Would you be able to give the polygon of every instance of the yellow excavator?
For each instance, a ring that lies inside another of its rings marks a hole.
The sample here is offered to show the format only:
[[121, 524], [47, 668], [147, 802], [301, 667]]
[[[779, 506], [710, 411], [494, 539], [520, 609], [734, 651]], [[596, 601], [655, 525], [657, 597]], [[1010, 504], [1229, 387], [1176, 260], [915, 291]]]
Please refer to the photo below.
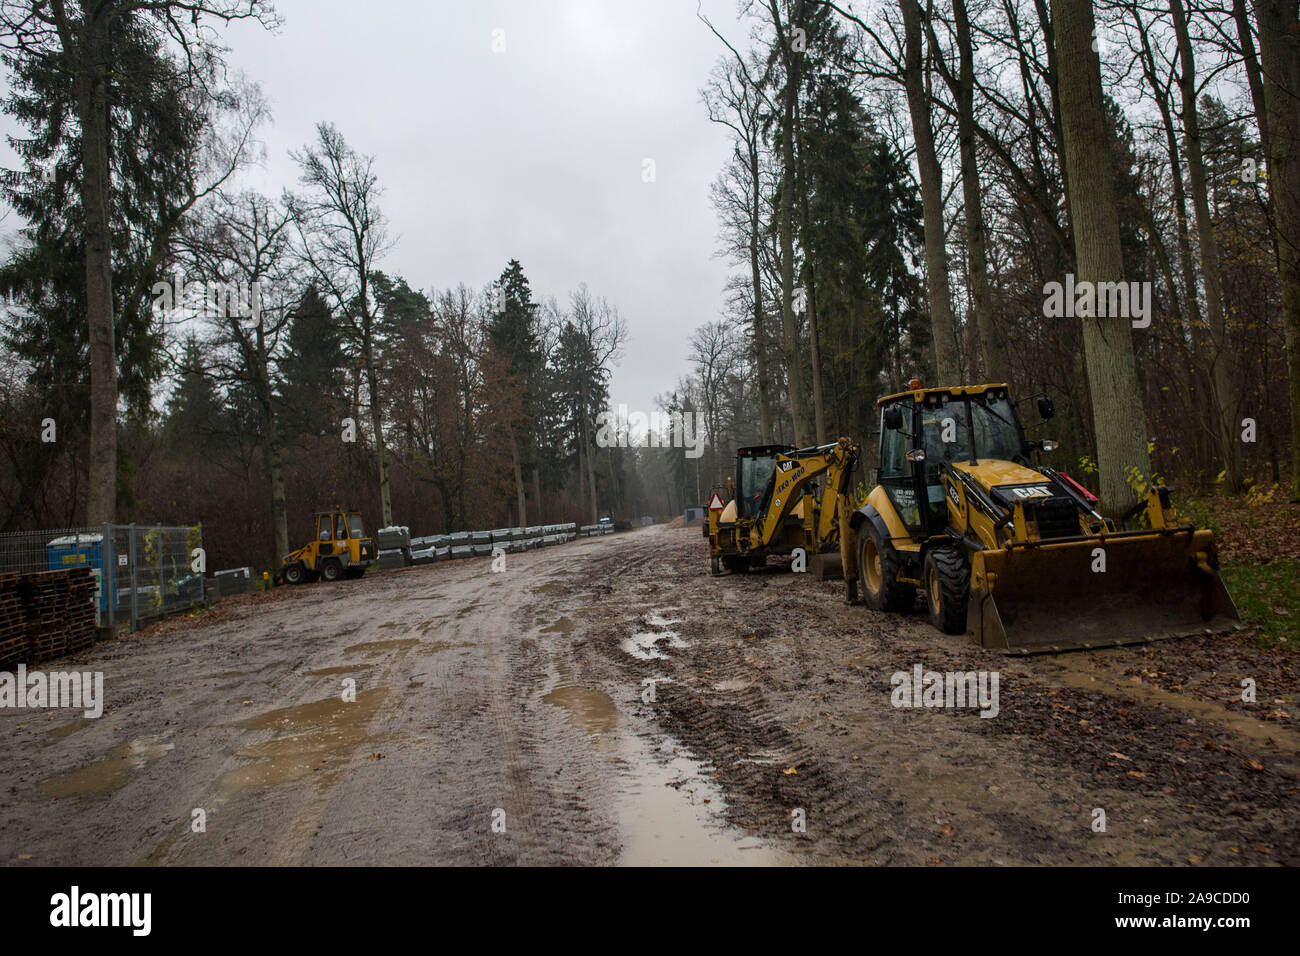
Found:
[[[734, 571], [746, 555], [761, 554], [803, 532], [802, 541], [822, 551], [837, 538], [848, 599], [882, 611], [910, 611], [921, 589], [929, 622], [946, 633], [966, 633], [981, 646], [1019, 654], [1097, 647], [1219, 631], [1237, 624], [1241, 618], [1220, 577], [1213, 533], [1181, 521], [1164, 486], [1152, 487], [1132, 509], [1116, 518], [1102, 515], [1097, 499], [1074, 479], [1039, 461], [1057, 447], [1053, 440], [1028, 440], [1006, 384], [924, 388], [914, 379], [909, 389], [880, 399], [880, 449], [876, 485], [863, 504], [852, 501], [848, 476], [858, 448], [846, 439], [825, 448], [774, 453], [772, 462], [803, 458], [823, 463], [833, 501], [822, 494], [810, 525], [808, 511], [790, 513], [792, 498], [808, 499], [771, 469], [767, 487], [755, 492], [762, 471], [752, 468], [748, 484], [738, 464], [735, 501], [709, 524], [715, 574], [719, 560]], [[1054, 416], [1052, 403], [1044, 395], [1036, 401], [1042, 421]], [[753, 500], [749, 510], [734, 507], [746, 492]]]
[[845, 437], [834, 443], [799, 450], [789, 445], [750, 446], [738, 449], [735, 479], [728, 479], [728, 502], [720, 512], [711, 510], [707, 527], [713, 574], [720, 574], [722, 567], [739, 574], [764, 564], [768, 555], [788, 555], [802, 548], [815, 569], [835, 574], [843, 561], [834, 555], [839, 549], [842, 518], [852, 514], [850, 478], [861, 454], [858, 446]]
[[[857, 568], [866, 604], [880, 610], [910, 609], [919, 585], [931, 623], [948, 633], [966, 633], [982, 646], [1024, 653], [1137, 642], [1216, 631], [1241, 620], [1221, 579], [1213, 533], [1180, 521], [1166, 487], [1152, 487], [1134, 507], [1116, 519], [1102, 515], [1096, 498], [1074, 480], [1037, 460], [1057, 447], [1051, 440], [1028, 441], [1006, 384], [924, 388], [914, 379], [911, 390], [880, 398], [881, 424], [877, 485], [851, 520], [857, 539]], [[1055, 413], [1045, 395], [1036, 403], [1043, 421]]]

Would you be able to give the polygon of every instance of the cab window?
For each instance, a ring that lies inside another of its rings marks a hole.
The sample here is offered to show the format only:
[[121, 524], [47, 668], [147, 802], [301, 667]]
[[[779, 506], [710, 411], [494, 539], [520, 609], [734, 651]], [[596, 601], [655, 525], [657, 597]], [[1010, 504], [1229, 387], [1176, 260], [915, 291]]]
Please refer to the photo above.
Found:
[[940, 463], [968, 460], [970, 456], [969, 429], [967, 403], [961, 399], [923, 408], [922, 416], [924, 448], [926, 452], [927, 480], [937, 481]]
[[776, 465], [775, 457], [745, 457], [741, 463], [741, 486], [738, 504], [741, 517], [758, 517], [759, 508]]
[[347, 530], [344, 516], [342, 514], [334, 515], [334, 535], [335, 539], [347, 539]]
[[904, 424], [902, 428], [891, 430], [884, 427], [883, 410], [881, 429], [882, 437], [880, 463], [880, 479], [910, 476], [910, 469], [905, 457], [907, 450], [907, 434], [911, 427], [911, 416], [910, 409], [902, 405], [898, 405], [902, 412]]
[[318, 540], [323, 541], [327, 541], [331, 540], [331, 519], [329, 515], [320, 515], [318, 521]]
[[348, 514], [347, 521], [350, 537], [358, 539], [364, 537], [362, 519], [359, 514]]

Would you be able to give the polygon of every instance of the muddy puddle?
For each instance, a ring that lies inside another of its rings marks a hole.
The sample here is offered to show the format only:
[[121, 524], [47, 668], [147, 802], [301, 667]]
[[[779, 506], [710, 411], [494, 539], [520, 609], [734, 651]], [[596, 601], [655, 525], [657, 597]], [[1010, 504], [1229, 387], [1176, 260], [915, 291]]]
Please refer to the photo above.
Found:
[[559, 687], [547, 694], [543, 699], [547, 703], [564, 709], [570, 721], [596, 740], [597, 749], [612, 753], [617, 748], [617, 743], [612, 736], [618, 730], [620, 721], [617, 707], [607, 694], [596, 688], [568, 685]]
[[92, 723], [93, 719], [82, 717], [68, 723], [53, 727], [46, 731], [46, 737], [52, 740], [62, 739]]
[[349, 673], [364, 669], [374, 668], [375, 664], [366, 662], [357, 662], [359, 663], [331, 666], [307, 671], [308, 676], [326, 676], [343, 673]]
[[174, 744], [165, 742], [160, 737], [142, 737], [112, 748], [110, 758], [40, 781], [38, 788], [44, 795], [60, 798], [109, 793], [120, 789], [139, 771], [174, 748]]
[[355, 653], [367, 653], [379, 651], [410, 648], [420, 644], [419, 638], [402, 638], [400, 639], [384, 640], [365, 642], [349, 646], [344, 649], [344, 653], [350, 654]]
[[623, 848], [620, 863], [630, 866], [759, 865], [791, 865], [795, 860], [753, 836], [741, 836], [727, 826], [723, 815], [726, 805], [719, 788], [708, 779], [704, 767], [666, 738], [656, 744], [626, 731], [616, 704], [604, 691], [593, 687], [564, 684], [542, 697], [545, 702], [564, 710], [570, 722], [586, 733], [597, 751], [616, 757], [618, 770], [614, 807]]
[[628, 654], [640, 660], [666, 660], [670, 656], [663, 648], [685, 649], [691, 646], [675, 632], [671, 631], [635, 633], [621, 642], [621, 648]]
[[796, 861], [788, 854], [751, 835], [740, 836], [723, 821], [726, 805], [720, 789], [704, 775], [705, 767], [679, 749], [669, 737], [653, 748], [638, 740], [624, 755], [629, 765], [625, 783], [615, 799], [623, 847], [620, 863], [629, 866], [771, 866], [794, 865]]
[[354, 703], [344, 702], [340, 696], [271, 711], [237, 722], [234, 726], [249, 730], [272, 730], [277, 734], [267, 740], [240, 748], [235, 755], [254, 762], [224, 774], [217, 783], [221, 796], [234, 796], [245, 792], [287, 784], [318, 774], [327, 774], [345, 764], [355, 749], [371, 739], [366, 728], [387, 693], [383, 687], [359, 692]]
[[466, 641], [453, 642], [445, 641], [432, 641], [427, 642], [424, 649], [429, 653], [436, 653], [454, 649], [471, 647], [475, 646], [474, 642]]

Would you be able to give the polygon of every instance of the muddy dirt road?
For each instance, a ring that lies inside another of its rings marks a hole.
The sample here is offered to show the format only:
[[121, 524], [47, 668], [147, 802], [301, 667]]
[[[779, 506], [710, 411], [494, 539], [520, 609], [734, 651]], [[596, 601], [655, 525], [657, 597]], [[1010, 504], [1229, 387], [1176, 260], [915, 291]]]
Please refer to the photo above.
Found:
[[[948, 864], [1300, 864], [1300, 737], [1295, 724], [1300, 677], [1294, 654], [1260, 652], [1238, 637], [1170, 641], [1139, 648], [1022, 659], [988, 653], [927, 628], [920, 616], [886, 616], [841, 604], [841, 585], [775, 569], [711, 579], [700, 531], [660, 526], [508, 557], [507, 570], [493, 574], [490, 559], [461, 561], [228, 600], [190, 620], [174, 620], [49, 668], [103, 671], [107, 706], [97, 721], [71, 711], [0, 710], [6, 785], [0, 795], [0, 861], [8, 865], [114, 864]], [[982, 718], [978, 708], [893, 707], [891, 675], [925, 670], [998, 672], [997, 716]], [[1257, 683], [1256, 704], [1239, 700], [1245, 677]]]

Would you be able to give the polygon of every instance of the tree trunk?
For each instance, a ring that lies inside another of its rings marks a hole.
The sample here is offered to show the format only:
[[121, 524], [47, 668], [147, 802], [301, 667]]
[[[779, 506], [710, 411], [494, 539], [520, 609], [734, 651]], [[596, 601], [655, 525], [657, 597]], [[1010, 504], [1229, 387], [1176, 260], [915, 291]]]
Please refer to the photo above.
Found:
[[513, 427], [510, 431], [510, 443], [513, 469], [517, 492], [518, 522], [519, 526], [526, 526], [527, 522], [526, 515], [526, 496], [522, 476], [521, 462], [517, 439]]
[[1269, 155], [1269, 143], [1270, 139], [1261, 68], [1254, 44], [1246, 0], [1233, 0], [1233, 12], [1243, 59], [1243, 65], [1247, 79], [1265, 156]]
[[967, 250], [975, 323], [980, 347], [981, 367], [985, 381], [1004, 381], [1010, 378], [1005, 348], [995, 320], [987, 266], [987, 241], [982, 209], [982, 198], [976, 146], [976, 136], [973, 101], [974, 94], [973, 47], [965, 0], [953, 0], [959, 56], [959, 72], [955, 92], [958, 114], [958, 127], [964, 203], [966, 214]]
[[594, 458], [595, 448], [594, 444], [588, 445], [589, 430], [587, 410], [584, 403], [582, 414], [582, 444], [586, 449], [585, 456], [588, 482], [590, 490], [591, 520], [593, 524], [598, 522], [598, 506], [595, 476]]
[[960, 378], [956, 347], [956, 328], [951, 309], [943, 219], [942, 174], [935, 150], [928, 100], [924, 85], [922, 41], [921, 10], [917, 0], [900, 0], [905, 32], [905, 60], [904, 83], [913, 132], [922, 196], [927, 284], [934, 349], [936, 384], [956, 384]]
[[584, 461], [585, 449], [585, 434], [581, 434], [581, 428], [577, 443], [577, 451], [578, 455], [577, 468], [578, 490], [577, 496], [578, 512], [580, 517], [585, 507], [586, 498], [585, 483], [585, 465]]
[[1295, 0], [1256, 0], [1255, 9], [1258, 22], [1261, 69], [1263, 74], [1270, 151], [1269, 180], [1275, 226], [1278, 238], [1279, 269], [1289, 384], [1292, 465], [1290, 499], [1300, 501], [1300, 160], [1296, 153], [1296, 145], [1300, 140], [1300, 31]]
[[542, 502], [540, 486], [539, 468], [535, 466], [532, 475], [534, 510], [536, 517], [542, 521]]
[[[1052, 0], [1066, 165], [1079, 282], [1122, 281], [1123, 269], [1118, 217], [1114, 199], [1114, 173], [1111, 151], [1099, 146], [1110, 141], [1105, 115], [1098, 56], [1092, 49], [1095, 26], [1091, 0]], [[1127, 479], [1132, 468], [1149, 481], [1150, 470], [1145, 419], [1137, 378], [1129, 318], [1082, 318], [1085, 357], [1096, 439], [1102, 509], [1111, 517], [1124, 513], [1138, 497]]]
[[264, 426], [266, 430], [267, 453], [269, 461], [269, 470], [275, 552], [274, 559], [277, 566], [281, 557], [289, 552], [289, 541], [287, 523], [287, 510], [282, 451], [279, 440], [277, 419], [272, 409], [268, 407], [264, 410]]
[[810, 349], [816, 443], [820, 445], [827, 443], [821, 370], [819, 338], [815, 304], [815, 282], [812, 269], [808, 268], [808, 287], [807, 300]]
[[1235, 418], [1239, 402], [1228, 347], [1219, 268], [1219, 254], [1209, 207], [1206, 177], [1201, 147], [1198, 112], [1195, 95], [1196, 83], [1195, 62], [1184, 11], [1181, 0], [1168, 0], [1177, 40], [1180, 63], [1179, 83], [1181, 94], [1185, 149], [1198, 237], [1198, 246], [1212, 354], [1210, 369], [1217, 435], [1228, 486], [1235, 491], [1241, 488], [1241, 458]]
[[[793, 246], [795, 167], [794, 146], [794, 117], [800, 82], [799, 69], [799, 54], [791, 48], [792, 35], [781, 35], [779, 29], [777, 41], [781, 48], [787, 72], [783, 97], [781, 123], [783, 175], [780, 201], [779, 238], [781, 253], [782, 314], [783, 320], [783, 349], [795, 445], [804, 445], [805, 428], [802, 396], [802, 372], [798, 359], [798, 336], [794, 311], [794, 253]], [[803, 0], [796, 0], [791, 27], [802, 23]]]
[[280, 559], [289, 552], [286, 498], [282, 452], [278, 432], [278, 421], [275, 413], [273, 390], [270, 378], [268, 358], [263, 328], [259, 327], [256, 332], [256, 357], [257, 391], [262, 413], [267, 469], [271, 493], [271, 507], [274, 547], [273, 566], [278, 566]]
[[82, 174], [81, 196], [84, 212], [85, 262], [90, 380], [90, 418], [87, 523], [95, 527], [116, 519], [117, 475], [117, 416], [118, 394], [112, 274], [112, 254], [109, 211], [111, 185], [108, 152], [108, 105], [106, 49], [103, 19], [87, 15], [84, 23], [72, 28], [82, 30], [80, 53], [64, 48], [68, 59], [76, 63], [76, 83], [82, 138], [81, 148]]
[[[391, 527], [393, 522], [390, 486], [383, 429], [382, 407], [379, 400], [378, 377], [374, 359], [373, 346], [368, 342], [363, 351], [366, 378], [368, 391], [375, 448], [378, 462], [382, 521], [384, 527]], [[462, 521], [464, 517], [462, 505]]]
[[[817, 321], [815, 273], [810, 254], [806, 249], [804, 273], [806, 292], [805, 298], [808, 321], [809, 351], [816, 444], [821, 445], [827, 443], [826, 433], [819, 334]], [[800, 136], [798, 161], [801, 176], [800, 201], [800, 215], [804, 235], [810, 235], [810, 213], [808, 199], [807, 178], [803, 142]], [[803, 128], [800, 122], [795, 124], [797, 130]]]
[[761, 226], [761, 193], [759, 159], [757, 145], [751, 142], [749, 146], [749, 159], [752, 183], [750, 217], [750, 249], [751, 279], [753, 286], [753, 334], [759, 403], [761, 443], [768, 444], [772, 443], [772, 417], [764, 326], [765, 320], [759, 254], [759, 237]]

